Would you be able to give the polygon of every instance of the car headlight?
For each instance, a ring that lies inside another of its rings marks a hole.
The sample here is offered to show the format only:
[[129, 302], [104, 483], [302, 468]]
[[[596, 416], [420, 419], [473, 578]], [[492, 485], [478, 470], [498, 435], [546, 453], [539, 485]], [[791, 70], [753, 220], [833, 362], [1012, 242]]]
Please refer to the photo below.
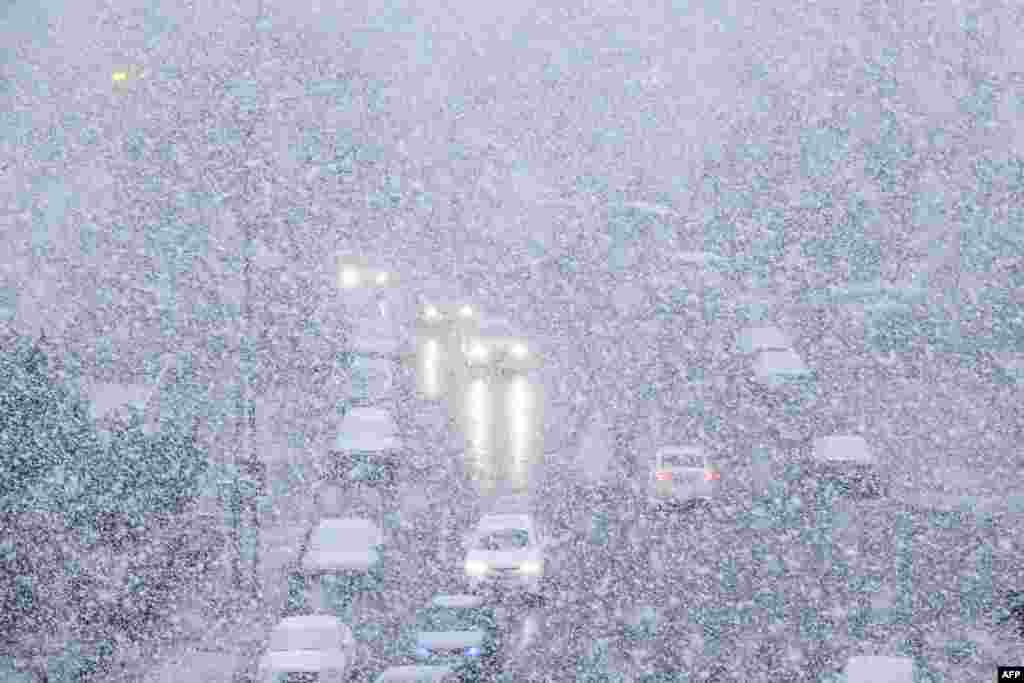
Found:
[[343, 268], [341, 279], [344, 287], [350, 288], [358, 286], [360, 278], [358, 270], [350, 267]]
[[542, 570], [542, 563], [535, 561], [525, 561], [520, 567], [520, 571], [525, 574], [529, 574], [533, 575], [540, 574]]
[[469, 560], [465, 564], [465, 570], [468, 575], [475, 576], [484, 576], [488, 571], [488, 566], [485, 562]]
[[480, 654], [480, 648], [476, 647], [470, 647], [465, 650], [464, 654], [469, 657], [478, 657]]

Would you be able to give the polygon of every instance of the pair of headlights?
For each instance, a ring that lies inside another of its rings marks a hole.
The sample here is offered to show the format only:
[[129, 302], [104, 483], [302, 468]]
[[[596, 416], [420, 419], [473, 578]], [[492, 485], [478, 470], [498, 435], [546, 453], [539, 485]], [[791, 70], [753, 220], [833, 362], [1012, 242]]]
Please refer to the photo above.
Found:
[[[470, 560], [465, 563], [465, 570], [468, 576], [481, 577], [487, 574], [490, 568], [487, 563], [479, 561]], [[541, 563], [537, 561], [526, 561], [520, 565], [519, 570], [520, 574], [537, 575], [541, 573], [543, 568]]]
[[[486, 345], [478, 343], [471, 346], [467, 352], [471, 359], [475, 361], [486, 361], [490, 354], [490, 351]], [[509, 350], [512, 356], [518, 359], [525, 359], [529, 353], [528, 349], [524, 344], [518, 343], [511, 346]]]
[[[347, 267], [342, 270], [341, 278], [342, 284], [345, 288], [353, 288], [359, 286], [363, 279], [363, 275], [358, 269], [351, 267]], [[388, 284], [390, 280], [390, 276], [387, 272], [381, 271], [376, 274], [371, 280], [381, 286]]]
[[[440, 321], [443, 317], [441, 312], [436, 306], [428, 305], [424, 310], [423, 317], [429, 321]], [[474, 313], [473, 308], [467, 305], [462, 305], [458, 311], [458, 315], [460, 318], [467, 319], [473, 317]]]

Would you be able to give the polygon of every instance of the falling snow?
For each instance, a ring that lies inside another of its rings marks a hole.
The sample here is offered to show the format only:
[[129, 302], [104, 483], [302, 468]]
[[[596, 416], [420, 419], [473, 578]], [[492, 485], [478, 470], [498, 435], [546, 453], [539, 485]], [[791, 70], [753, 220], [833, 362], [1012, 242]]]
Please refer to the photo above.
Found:
[[[678, 3], [666, 8], [602, 1], [555, 9], [527, 3], [312, 3], [71, 3], [8, 1], [0, 11], [0, 227], [6, 248], [0, 275], [0, 601], [0, 679], [15, 681], [376, 681], [388, 667], [446, 665], [468, 680], [529, 681], [922, 681], [990, 680], [997, 666], [1022, 663], [1024, 622], [1021, 370], [1024, 164], [1022, 14], [1012, 2], [915, 7], [872, 2]], [[863, 436], [861, 461], [821, 445], [834, 435]]]

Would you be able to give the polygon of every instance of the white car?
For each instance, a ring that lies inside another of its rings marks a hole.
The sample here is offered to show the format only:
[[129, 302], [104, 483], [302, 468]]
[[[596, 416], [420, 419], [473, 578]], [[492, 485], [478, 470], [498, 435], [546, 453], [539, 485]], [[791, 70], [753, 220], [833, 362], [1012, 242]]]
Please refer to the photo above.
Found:
[[377, 523], [364, 518], [336, 518], [322, 520], [312, 533], [301, 565], [303, 573], [310, 576], [358, 579], [368, 588], [379, 589], [383, 580], [382, 554], [385, 541], [383, 531]]
[[425, 666], [408, 665], [388, 668], [375, 679], [376, 683], [454, 683], [460, 679], [451, 667], [441, 666]]
[[656, 451], [650, 475], [648, 494], [648, 502], [651, 507], [656, 508], [671, 505], [689, 507], [712, 501], [718, 492], [720, 481], [720, 472], [703, 446], [690, 444], [686, 445], [665, 446]]
[[530, 514], [491, 514], [483, 517], [475, 530], [466, 537], [467, 551], [464, 567], [467, 580], [472, 590], [487, 588], [521, 590], [536, 596], [541, 594], [541, 583], [545, 569], [544, 542]]
[[336, 617], [324, 615], [293, 616], [282, 620], [271, 632], [267, 650], [260, 660], [258, 672], [259, 683], [279, 683], [283, 681], [315, 680], [321, 683], [343, 683], [363, 661], [351, 629]]
[[814, 440], [811, 456], [810, 473], [813, 482], [817, 483], [823, 480], [837, 485], [841, 490], [859, 498], [874, 498], [884, 495], [885, 487], [876, 456], [863, 436], [855, 435], [833, 435]]
[[343, 480], [366, 481], [394, 485], [399, 458], [404, 451], [404, 444], [396, 421], [389, 410], [379, 407], [360, 406], [351, 408], [342, 420], [331, 454], [335, 475]]

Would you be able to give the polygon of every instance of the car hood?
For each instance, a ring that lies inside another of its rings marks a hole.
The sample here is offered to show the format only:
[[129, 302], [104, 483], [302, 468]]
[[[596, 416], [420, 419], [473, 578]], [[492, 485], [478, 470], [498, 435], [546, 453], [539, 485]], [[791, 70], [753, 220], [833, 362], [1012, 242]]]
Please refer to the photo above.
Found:
[[423, 632], [417, 632], [417, 645], [430, 650], [439, 649], [454, 649], [474, 647], [479, 647], [484, 641], [484, 632], [480, 630], [469, 631]]
[[317, 672], [329, 670], [344, 670], [348, 663], [343, 652], [336, 650], [329, 651], [313, 650], [297, 650], [293, 651], [275, 651], [264, 654], [260, 661], [259, 669], [263, 672]]
[[368, 550], [343, 552], [333, 551], [312, 551], [303, 559], [303, 568], [308, 571], [365, 571], [376, 565], [379, 561], [379, 552], [373, 548]]
[[515, 567], [527, 561], [540, 561], [540, 553], [534, 549], [519, 549], [521, 550], [499, 551], [473, 550], [468, 552], [466, 561], [483, 562], [492, 567]]

